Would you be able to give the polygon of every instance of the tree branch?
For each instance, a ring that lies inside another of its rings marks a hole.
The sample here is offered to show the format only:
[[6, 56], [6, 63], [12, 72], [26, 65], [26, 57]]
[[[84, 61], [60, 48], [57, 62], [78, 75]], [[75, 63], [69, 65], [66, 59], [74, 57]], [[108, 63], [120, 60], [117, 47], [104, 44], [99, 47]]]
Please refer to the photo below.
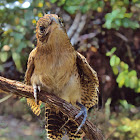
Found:
[[[34, 98], [33, 94], [33, 90], [32, 86], [29, 86], [17, 81], [11, 80], [5, 78], [0, 76], [0, 92], [3, 91], [5, 93], [10, 94], [14, 94], [18, 96], [30, 98]], [[75, 107], [73, 106], [69, 103], [58, 97], [51, 93], [47, 93], [43, 91], [41, 91], [38, 97], [38, 99], [50, 105], [54, 105], [64, 113], [70, 118], [75, 118], [75, 117], [79, 112], [79, 110]], [[88, 120], [86, 120], [86, 122], [82, 129], [85, 133], [87, 138], [91, 140], [102, 140], [104, 139], [102, 134], [100, 130]], [[81, 115], [77, 120], [74, 120], [80, 125], [81, 122], [83, 118]]]
[[81, 13], [79, 11], [76, 15], [72, 25], [71, 26], [68, 31], [67, 34], [69, 37], [70, 38], [71, 38], [75, 31], [78, 27], [81, 17]]
[[124, 41], [125, 41], [126, 45], [127, 53], [128, 51], [128, 56], [130, 60], [130, 62], [133, 68], [135, 68], [135, 64], [134, 61], [135, 61], [132, 54], [131, 49], [131, 47], [129, 45], [129, 41], [127, 37], [126, 37], [122, 34], [118, 32], [115, 32], [115, 35], [119, 37]]

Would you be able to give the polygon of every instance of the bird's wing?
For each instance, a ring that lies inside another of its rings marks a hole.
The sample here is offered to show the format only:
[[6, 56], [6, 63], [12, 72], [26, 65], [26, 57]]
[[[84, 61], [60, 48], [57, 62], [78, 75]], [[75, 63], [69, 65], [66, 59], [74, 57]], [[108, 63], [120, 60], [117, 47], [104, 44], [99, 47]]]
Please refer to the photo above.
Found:
[[80, 81], [82, 89], [82, 93], [81, 100], [83, 105], [88, 109], [93, 106], [97, 104], [98, 104], [98, 93], [99, 81], [97, 75], [97, 74], [91, 67], [88, 63], [85, 57], [79, 53], [77, 51], [77, 64], [78, 72], [80, 76]]
[[[34, 57], [36, 52], [36, 48], [34, 49], [33, 49], [29, 56], [27, 66], [27, 70], [26, 71], [24, 80], [25, 84], [30, 85], [31, 85], [31, 80], [30, 82], [31, 78], [32, 74], [33, 74], [34, 68], [35, 67], [34, 64]], [[40, 109], [41, 101], [38, 102], [38, 105], [36, 104], [34, 99], [27, 98], [27, 103], [31, 108], [34, 114], [36, 114], [38, 116], [40, 114], [41, 110]]]
[[27, 68], [24, 79], [25, 84], [30, 85], [31, 85], [31, 82], [30, 82], [32, 74], [33, 74], [34, 68], [34, 55], [36, 51], [36, 48], [32, 50], [30, 54], [28, 59]]

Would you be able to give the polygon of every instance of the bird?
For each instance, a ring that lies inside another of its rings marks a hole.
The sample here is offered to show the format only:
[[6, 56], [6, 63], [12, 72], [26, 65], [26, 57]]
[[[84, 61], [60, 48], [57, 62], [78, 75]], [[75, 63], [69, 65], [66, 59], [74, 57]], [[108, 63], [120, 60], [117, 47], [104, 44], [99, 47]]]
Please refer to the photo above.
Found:
[[[41, 90], [46, 91], [52, 93], [70, 103], [74, 106], [80, 109], [80, 112], [76, 115], [74, 119], [70, 118], [65, 114], [59, 110], [58, 110], [56, 106], [51, 106], [46, 103], [45, 108], [46, 125], [45, 128], [47, 132], [47, 138], [52, 140], [56, 139], [57, 140], [61, 140], [64, 134], [67, 134], [70, 140], [79, 139], [83, 134], [82, 127], [86, 121], [87, 115], [87, 111], [92, 107], [98, 104], [98, 94], [99, 82], [97, 74], [95, 70], [90, 66], [85, 57], [74, 49], [67, 34], [61, 19], [58, 15], [54, 14], [46, 14], [37, 21], [36, 30], [37, 46], [30, 52], [27, 64], [27, 69], [25, 75], [25, 84], [32, 86], [34, 91], [34, 98], [36, 99], [31, 99], [27, 98], [27, 103], [31, 108], [34, 114], [39, 115], [41, 111], [40, 109], [41, 101], [37, 100], [37, 96], [39, 96]], [[79, 118], [83, 114], [83, 119], [80, 125], [77, 124], [75, 120]]]

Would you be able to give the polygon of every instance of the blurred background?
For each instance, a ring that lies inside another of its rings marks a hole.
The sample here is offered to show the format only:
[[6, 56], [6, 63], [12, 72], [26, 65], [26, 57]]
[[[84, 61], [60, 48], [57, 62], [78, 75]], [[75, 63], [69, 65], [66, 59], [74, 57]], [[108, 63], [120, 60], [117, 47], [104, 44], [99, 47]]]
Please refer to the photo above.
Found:
[[[102, 130], [106, 140], [140, 140], [140, 1], [138, 0], [61, 0], [0, 0], [0, 75], [10, 79], [17, 80], [23, 82], [27, 63], [28, 56], [31, 51], [36, 45], [35, 29], [37, 20], [45, 14], [43, 13], [54, 13], [63, 18], [63, 22], [67, 31], [67, 33], [75, 49], [84, 55], [92, 67], [97, 71], [100, 82], [100, 100], [98, 108], [99, 109], [91, 108], [88, 115], [89, 120], [90, 120]], [[9, 98], [7, 95], [0, 93], [0, 140], [45, 140], [43, 105], [42, 106], [42, 113], [38, 118], [34, 115], [26, 104], [26, 99], [13, 96]]]

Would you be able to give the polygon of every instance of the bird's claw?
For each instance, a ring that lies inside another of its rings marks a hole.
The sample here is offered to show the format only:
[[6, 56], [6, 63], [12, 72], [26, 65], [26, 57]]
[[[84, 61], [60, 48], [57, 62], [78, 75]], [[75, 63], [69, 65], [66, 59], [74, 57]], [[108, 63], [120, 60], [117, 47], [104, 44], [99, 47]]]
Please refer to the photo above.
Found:
[[84, 117], [82, 121], [75, 134], [76, 135], [79, 131], [81, 128], [85, 123], [87, 116], [87, 108], [83, 105], [78, 102], [76, 104], [81, 108], [80, 112], [75, 116], [75, 119], [78, 119], [82, 114]]
[[41, 87], [36, 85], [33, 85], [34, 93], [35, 102], [37, 105], [37, 96], [38, 90], [40, 92], [41, 91]]

